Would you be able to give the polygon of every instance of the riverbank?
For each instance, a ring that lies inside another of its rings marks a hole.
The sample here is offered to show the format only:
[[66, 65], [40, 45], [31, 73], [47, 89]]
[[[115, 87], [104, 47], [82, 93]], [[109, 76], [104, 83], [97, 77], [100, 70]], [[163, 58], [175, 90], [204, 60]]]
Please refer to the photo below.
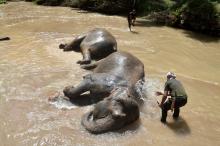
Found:
[[[114, 1], [102, 0], [27, 0], [25, 1], [33, 2], [39, 5], [52, 6], [63, 6], [82, 9], [85, 10], [102, 13], [110, 15], [122, 15], [126, 16], [129, 11], [135, 8], [139, 17], [143, 17], [157, 24], [169, 26], [184, 29], [219, 37], [220, 35], [220, 2], [217, 0], [156, 0], [158, 1], [152, 0], [131, 0], [127, 1], [121, 0]], [[0, 4], [6, 2], [6, 0], [0, 0]]]
[[158, 1], [152, 0], [132, 0], [128, 1], [120, 0], [115, 1], [101, 0], [58, 0], [26, 0], [28, 1], [32, 1], [37, 4], [43, 5], [56, 6], [65, 6], [83, 9], [84, 10], [93, 11], [110, 15], [126, 15], [131, 9], [136, 8], [138, 16], [144, 17], [156, 23], [163, 25], [185, 29], [219, 37], [220, 35], [220, 4], [218, 0], [156, 0]]

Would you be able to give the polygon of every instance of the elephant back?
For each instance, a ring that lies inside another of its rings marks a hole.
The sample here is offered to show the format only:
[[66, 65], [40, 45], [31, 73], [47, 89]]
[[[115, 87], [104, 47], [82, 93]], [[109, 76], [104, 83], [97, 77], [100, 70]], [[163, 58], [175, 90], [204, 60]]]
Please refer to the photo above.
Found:
[[97, 73], [108, 73], [112, 75], [118, 76], [125, 79], [125, 80], [129, 82], [129, 84], [134, 85], [138, 82], [137, 81], [142, 79], [143, 77], [144, 79], [144, 66], [142, 62], [137, 58], [129, 53], [125, 52], [116, 52], [109, 55], [109, 56], [104, 59], [100, 61], [99, 65], [95, 68], [94, 72]]

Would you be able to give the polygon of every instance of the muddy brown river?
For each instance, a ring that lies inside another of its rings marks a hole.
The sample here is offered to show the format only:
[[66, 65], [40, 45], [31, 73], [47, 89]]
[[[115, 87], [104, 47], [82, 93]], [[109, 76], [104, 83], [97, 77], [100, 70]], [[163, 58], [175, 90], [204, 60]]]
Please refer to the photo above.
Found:
[[[118, 16], [108, 16], [95, 13], [89, 13], [68, 8], [62, 7], [52, 7], [38, 6], [31, 3], [21, 2], [12, 2], [5, 5], [0, 5], [0, 36], [8, 36], [12, 39], [9, 41], [0, 42], [0, 146], [95, 146], [166, 146], [170, 145], [187, 146], [220, 146], [220, 140], [220, 43], [218, 39], [182, 30], [161, 26], [154, 25], [147, 21], [139, 18], [136, 25], [133, 29], [133, 33], [129, 32], [126, 19]], [[81, 59], [81, 55], [74, 52], [62, 52], [58, 47], [59, 43], [67, 42], [73, 39], [76, 35], [96, 27], [105, 28], [113, 34], [117, 40], [119, 50], [127, 51], [138, 57], [144, 63], [146, 76], [145, 93], [146, 97], [144, 97], [145, 103], [141, 109], [140, 120], [122, 130], [99, 135], [93, 135], [87, 132], [80, 124], [81, 116], [92, 108], [92, 106], [87, 106], [81, 107], [58, 102], [54, 104], [49, 103], [47, 99], [48, 95], [56, 91], [61, 91], [65, 86], [78, 84], [84, 75], [90, 72], [81, 69], [76, 63], [77, 60]], [[160, 123], [160, 110], [156, 102], [161, 97], [155, 97], [154, 92], [158, 90], [163, 90], [165, 79], [165, 75], [167, 71], [172, 71], [176, 73], [179, 80], [181, 80], [185, 87], [189, 97], [188, 103], [185, 107], [181, 109], [181, 117], [177, 122], [173, 121], [170, 111], [167, 118], [168, 124], [164, 125]]]

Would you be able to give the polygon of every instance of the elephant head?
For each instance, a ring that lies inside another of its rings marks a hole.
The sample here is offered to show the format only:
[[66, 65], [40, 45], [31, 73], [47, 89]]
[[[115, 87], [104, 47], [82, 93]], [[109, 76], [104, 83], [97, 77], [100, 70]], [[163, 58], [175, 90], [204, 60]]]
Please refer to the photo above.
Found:
[[101, 101], [95, 105], [93, 110], [88, 113], [86, 113], [83, 117], [81, 122], [84, 127], [90, 132], [96, 134], [102, 133], [110, 131], [117, 130], [133, 122], [139, 118], [139, 109], [138, 105], [135, 100], [129, 97], [124, 98], [120, 98], [110, 97], [111, 98], [107, 98], [102, 101]]

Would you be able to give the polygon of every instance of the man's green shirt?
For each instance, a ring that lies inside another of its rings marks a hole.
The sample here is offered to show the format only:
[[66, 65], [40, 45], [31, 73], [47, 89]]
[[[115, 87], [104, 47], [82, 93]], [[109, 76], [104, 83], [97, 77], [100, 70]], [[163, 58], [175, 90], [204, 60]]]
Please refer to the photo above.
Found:
[[182, 98], [187, 98], [187, 95], [183, 86], [180, 81], [179, 81], [175, 79], [169, 79], [171, 80], [167, 80], [165, 84], [165, 89], [163, 90], [168, 91], [169, 91], [171, 96], [171, 97]]

